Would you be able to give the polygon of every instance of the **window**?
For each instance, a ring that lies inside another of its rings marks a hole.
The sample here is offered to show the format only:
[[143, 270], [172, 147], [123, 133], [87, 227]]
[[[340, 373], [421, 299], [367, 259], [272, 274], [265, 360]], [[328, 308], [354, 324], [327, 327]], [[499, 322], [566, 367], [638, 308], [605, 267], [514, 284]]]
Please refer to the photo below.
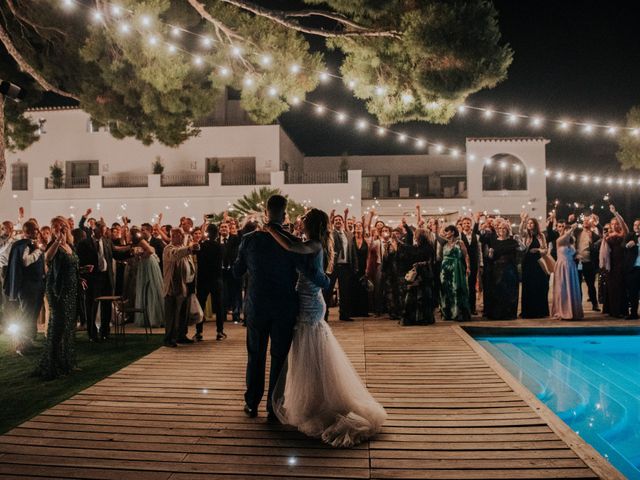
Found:
[[362, 176], [362, 198], [389, 198], [389, 188], [390, 180], [389, 176]]
[[66, 171], [65, 178], [66, 188], [89, 188], [89, 177], [92, 176], [99, 175], [99, 162], [96, 160], [89, 160], [85, 161], [66, 161]]
[[399, 195], [402, 198], [406, 198], [418, 196], [419, 197], [425, 197], [428, 195], [429, 187], [429, 177], [425, 175], [424, 176], [418, 175], [401, 175], [398, 177]]
[[12, 190], [17, 191], [24, 191], [28, 190], [28, 165], [24, 163], [16, 163], [12, 165], [11, 170], [12, 186]]
[[525, 166], [521, 160], [510, 154], [497, 154], [485, 161], [483, 172], [483, 191], [489, 191], [508, 190], [512, 191], [523, 190], [527, 190], [527, 179]]

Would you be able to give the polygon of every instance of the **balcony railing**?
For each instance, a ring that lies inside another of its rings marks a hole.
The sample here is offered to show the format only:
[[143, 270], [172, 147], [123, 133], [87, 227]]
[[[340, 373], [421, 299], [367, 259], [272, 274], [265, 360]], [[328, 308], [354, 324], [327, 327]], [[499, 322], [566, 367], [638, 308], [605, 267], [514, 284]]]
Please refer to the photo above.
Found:
[[184, 186], [208, 186], [208, 174], [176, 174], [164, 175], [164, 173], [161, 177], [161, 186], [165, 187]]
[[221, 184], [226, 186], [239, 185], [269, 185], [271, 181], [271, 177], [270, 173], [230, 173], [228, 174], [222, 173], [221, 178]]
[[148, 187], [148, 175], [129, 175], [125, 176], [119, 175], [113, 175], [109, 176], [102, 176], [102, 188], [125, 188]]
[[335, 171], [333, 172], [311, 172], [307, 173], [303, 172], [287, 172], [285, 175], [285, 184], [325, 184], [348, 183], [348, 172], [344, 171]]
[[45, 189], [63, 189], [86, 188], [90, 188], [90, 181], [89, 176], [84, 176], [82, 177], [67, 177], [63, 179], [55, 181], [50, 178], [45, 178]]

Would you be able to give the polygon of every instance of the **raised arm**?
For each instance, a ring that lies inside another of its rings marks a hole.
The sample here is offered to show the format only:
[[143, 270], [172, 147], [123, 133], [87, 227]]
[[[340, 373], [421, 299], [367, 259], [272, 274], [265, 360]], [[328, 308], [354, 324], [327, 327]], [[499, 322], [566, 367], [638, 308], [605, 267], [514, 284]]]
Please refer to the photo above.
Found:
[[271, 225], [267, 224], [264, 228], [278, 243], [281, 247], [289, 251], [300, 254], [309, 254], [316, 253], [322, 249], [321, 243], [316, 241], [300, 242], [296, 242], [282, 232], [278, 229]]
[[556, 244], [558, 247], [563, 246], [569, 246], [571, 237], [578, 226], [578, 225], [579, 224], [575, 223], [566, 232], [557, 239]]
[[621, 215], [617, 211], [614, 205], [612, 203], [610, 206], [610, 210], [615, 217], [619, 222], [623, 231], [623, 237], [626, 238], [629, 233], [629, 229], [625, 221]]

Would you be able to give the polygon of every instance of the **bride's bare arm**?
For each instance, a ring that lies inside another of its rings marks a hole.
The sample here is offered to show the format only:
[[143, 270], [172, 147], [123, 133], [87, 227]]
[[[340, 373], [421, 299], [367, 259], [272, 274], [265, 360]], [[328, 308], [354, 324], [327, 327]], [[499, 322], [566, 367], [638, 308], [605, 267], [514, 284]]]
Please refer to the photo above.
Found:
[[317, 253], [321, 248], [320, 242], [295, 242], [292, 240], [282, 232], [275, 228], [269, 225], [265, 225], [265, 230], [272, 235], [272, 236], [282, 248], [295, 253], [306, 254]]

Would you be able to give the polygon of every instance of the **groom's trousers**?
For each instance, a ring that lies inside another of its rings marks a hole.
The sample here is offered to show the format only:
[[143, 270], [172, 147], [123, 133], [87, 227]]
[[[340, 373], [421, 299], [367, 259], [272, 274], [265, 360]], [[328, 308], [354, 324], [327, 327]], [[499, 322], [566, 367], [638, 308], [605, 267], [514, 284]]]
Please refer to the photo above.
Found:
[[256, 316], [249, 314], [246, 319], [247, 333], [246, 337], [248, 357], [246, 376], [246, 385], [245, 402], [251, 409], [257, 409], [263, 397], [265, 384], [266, 353], [269, 339], [271, 340], [270, 350], [271, 362], [267, 403], [267, 411], [272, 412], [272, 399], [273, 391], [287, 359], [293, 336], [293, 330], [296, 319], [295, 315], [272, 314]]

